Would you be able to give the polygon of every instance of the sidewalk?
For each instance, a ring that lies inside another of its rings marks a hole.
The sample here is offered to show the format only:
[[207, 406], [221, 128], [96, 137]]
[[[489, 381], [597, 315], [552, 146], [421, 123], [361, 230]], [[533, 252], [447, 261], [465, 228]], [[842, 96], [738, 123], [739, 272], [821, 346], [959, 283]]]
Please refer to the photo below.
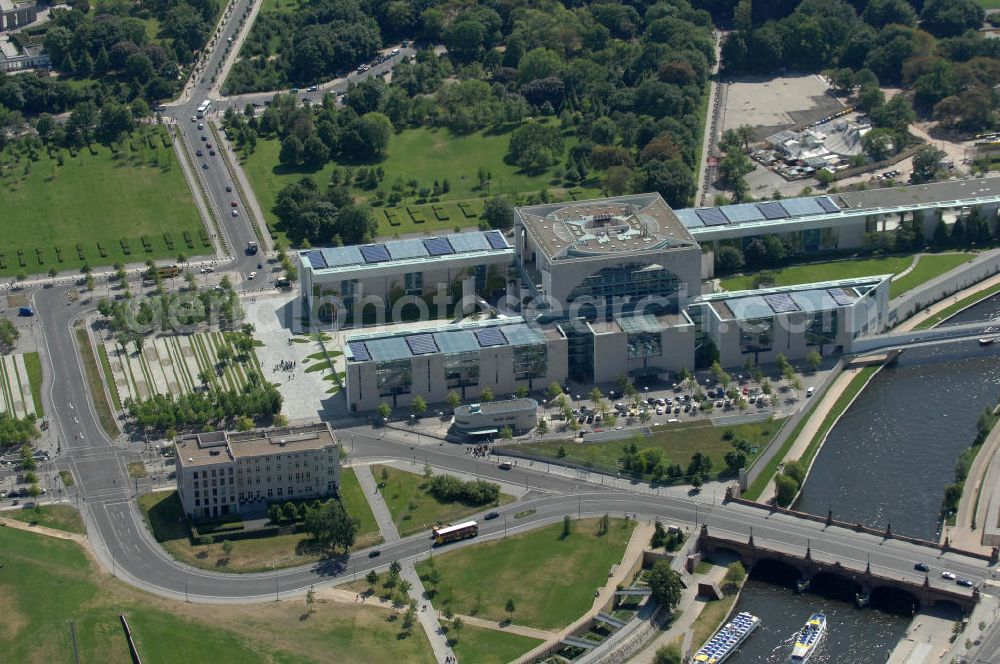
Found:
[[400, 541], [400, 536], [381, 493], [377, 489], [377, 485], [368, 465], [354, 466], [355, 474], [372, 510], [372, 511], [386, 544]]
[[1000, 491], [998, 484], [1000, 480], [1000, 427], [994, 427], [983, 443], [971, 466], [965, 483], [956, 518], [955, 526], [942, 529], [941, 541], [950, 536], [952, 546], [971, 551], [981, 551], [988, 554], [991, 549], [982, 544], [983, 527], [987, 520], [994, 494]]
[[417, 616], [427, 635], [433, 649], [436, 661], [442, 663], [447, 660], [458, 662], [448, 643], [447, 637], [441, 627], [439, 615], [432, 605], [426, 598], [426, 592], [411, 560], [403, 564], [400, 576], [412, 584], [408, 595], [418, 603]]
[[921, 311], [911, 316], [893, 329], [899, 331], [906, 331], [914, 329], [916, 325], [961, 300], [1000, 283], [1000, 273], [981, 281], [969, 287], [941, 300]]
[[612, 598], [619, 585], [626, 582], [626, 578], [635, 561], [647, 547], [654, 532], [654, 526], [650, 523], [639, 522], [636, 526], [620, 562], [608, 578], [604, 586], [599, 589], [591, 607], [585, 614], [541, 644], [517, 659], [513, 664], [524, 664], [532, 661], [546, 651], [552, 646], [589, 623], [594, 617]]
[[681, 614], [671, 624], [669, 628], [652, 641], [637, 655], [629, 660], [629, 664], [652, 664], [656, 653], [659, 648], [672, 644], [681, 638], [680, 650], [682, 654], [702, 645], [691, 643], [692, 636], [691, 629], [694, 623], [707, 603], [705, 599], [698, 599], [698, 581], [720, 584], [726, 573], [726, 567], [714, 566], [708, 575], [691, 575], [689, 587], [683, 591], [680, 602], [674, 611], [674, 615]]
[[487, 629], [522, 635], [528, 637], [547, 641], [555, 638], [558, 635], [554, 632], [518, 625], [499, 622], [466, 615], [459, 615], [463, 622], [470, 625]]

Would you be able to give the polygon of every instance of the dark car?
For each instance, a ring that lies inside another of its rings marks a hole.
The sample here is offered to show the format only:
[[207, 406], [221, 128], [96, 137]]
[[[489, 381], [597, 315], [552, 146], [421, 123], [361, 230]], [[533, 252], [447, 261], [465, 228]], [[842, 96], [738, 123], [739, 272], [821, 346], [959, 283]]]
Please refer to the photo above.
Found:
[[498, 518], [500, 516], [499, 512], [496, 511], [492, 511], [483, 516], [485, 520], [490, 520]]
[[498, 468], [502, 470], [509, 470], [513, 467], [512, 466], [509, 462], [503, 462], [499, 464], [498, 463]]
[[213, 149], [209, 151], [210, 156], [214, 156], [216, 155], [216, 151]]
[[196, 156], [200, 157], [204, 154], [202, 150], [200, 149], [199, 148], [196, 152]]
[[231, 185], [227, 185], [226, 188], [226, 192], [231, 192], [232, 190], [232, 189]]
[[959, 579], [956, 581], [957, 585], [965, 587], [973, 587], [974, 584], [971, 580], [962, 578], [964, 579]]
[[209, 165], [207, 163], [203, 163], [202, 166], [203, 170], [207, 170], [209, 169]]
[[914, 563], [914, 569], [918, 571], [925, 572], [929, 572], [929, 567], [926, 563], [920, 562]]
[[374, 558], [379, 557], [381, 552], [378, 550], [374, 550], [369, 552], [368, 556], [370, 557], [368, 558]]

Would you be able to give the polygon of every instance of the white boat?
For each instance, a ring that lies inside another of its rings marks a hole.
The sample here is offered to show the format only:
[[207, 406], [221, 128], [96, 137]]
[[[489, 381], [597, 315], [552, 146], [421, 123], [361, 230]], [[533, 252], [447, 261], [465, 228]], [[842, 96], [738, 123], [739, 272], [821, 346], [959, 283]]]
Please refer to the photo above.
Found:
[[819, 646], [825, 634], [827, 626], [826, 616], [820, 612], [812, 615], [803, 627], [797, 637], [790, 660], [791, 664], [806, 664]]
[[985, 337], [979, 338], [979, 344], [984, 346], [986, 345], [990, 345], [997, 341], [1000, 337], [996, 336], [989, 337]]
[[724, 626], [689, 660], [696, 664], [720, 664], [728, 658], [759, 625], [760, 621], [758, 617], [746, 612], [741, 612]]

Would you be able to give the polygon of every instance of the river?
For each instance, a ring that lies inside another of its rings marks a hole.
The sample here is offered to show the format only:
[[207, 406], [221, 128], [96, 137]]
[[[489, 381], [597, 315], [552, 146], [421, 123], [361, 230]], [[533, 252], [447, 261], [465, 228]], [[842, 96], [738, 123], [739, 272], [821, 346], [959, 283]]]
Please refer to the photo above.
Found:
[[[896, 363], [881, 370], [832, 430], [809, 475], [795, 509], [825, 516], [830, 506], [839, 520], [864, 523], [881, 528], [891, 519], [893, 531], [935, 540], [940, 529], [939, 512], [945, 486], [954, 481], [954, 464], [960, 453], [974, 440], [978, 415], [1000, 399], [1000, 345], [981, 347], [973, 341], [905, 351]], [[801, 595], [787, 585], [789, 580], [758, 565], [744, 587], [735, 611], [747, 611], [761, 618], [761, 626], [729, 661], [735, 664], [787, 663], [795, 635], [812, 612], [823, 611], [828, 617], [828, 636], [809, 664], [863, 664], [883, 662], [911, 622], [909, 616], [869, 608], [857, 609], [843, 588], [821, 586]], [[949, 324], [1000, 317], [1000, 293], [952, 318]]]

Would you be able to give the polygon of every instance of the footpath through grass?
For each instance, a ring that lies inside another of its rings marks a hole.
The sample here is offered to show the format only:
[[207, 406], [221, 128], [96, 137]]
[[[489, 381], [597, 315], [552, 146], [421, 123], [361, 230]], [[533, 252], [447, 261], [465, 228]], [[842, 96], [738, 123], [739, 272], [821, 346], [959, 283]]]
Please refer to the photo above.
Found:
[[73, 662], [73, 644], [69, 623], [74, 624], [81, 662], [127, 664], [131, 661], [118, 616], [121, 612], [127, 616], [142, 661], [149, 664], [185, 664], [203, 662], [243, 664], [247, 662], [329, 662], [333, 652], [338, 663], [403, 662], [428, 663], [434, 661], [423, 631], [415, 628], [409, 636], [399, 639], [399, 621], [388, 622], [389, 612], [372, 606], [335, 604], [318, 597], [313, 615], [307, 617], [304, 599], [252, 605], [230, 605], [221, 612], [217, 606], [170, 601], [137, 590], [96, 569], [77, 544], [9, 528], [0, 529], [0, 548], [5, 566], [0, 572], [0, 595], [3, 599], [3, 619], [0, 623], [0, 651], [5, 662]]
[[[418, 563], [417, 569], [425, 583], [432, 564], [441, 572], [441, 582], [432, 600], [439, 611], [449, 608], [456, 613], [500, 621], [510, 619], [514, 623], [548, 630], [564, 627], [587, 611], [593, 603], [595, 589], [605, 584], [612, 566], [620, 563], [635, 524], [621, 519], [611, 519], [608, 533], [598, 536], [599, 519], [572, 520], [570, 536], [562, 538], [563, 524], [559, 523], [517, 535], [445, 553], [437, 553], [430, 559]], [[513, 600], [515, 610], [511, 614], [505, 611], [508, 599]]]
[[141, 138], [139, 131], [120, 145], [118, 159], [108, 147], [96, 144], [73, 155], [68, 151], [39, 151], [35, 162], [28, 155], [14, 156], [10, 147], [0, 152], [0, 197], [3, 201], [3, 241], [0, 245], [0, 276], [12, 276], [22, 270], [29, 274], [47, 272], [51, 267], [61, 271], [79, 268], [85, 264], [95, 267], [121, 262], [140, 262], [150, 258], [172, 258], [183, 252], [189, 255], [212, 253], [202, 240], [203, 225], [165, 129], [146, 129]]
[[701, 452], [712, 460], [712, 476], [726, 473], [725, 454], [733, 450], [735, 441], [742, 439], [747, 441], [755, 452], [748, 456], [748, 464], [764, 450], [780, 427], [783, 420], [770, 420], [762, 422], [717, 427], [705, 422], [693, 422], [667, 425], [649, 437], [638, 435], [631, 439], [594, 442], [576, 442], [572, 440], [561, 440], [517, 445], [517, 451], [554, 459], [564, 458], [575, 461], [595, 470], [613, 474], [622, 471], [621, 461], [626, 445], [635, 444], [640, 451], [651, 448], [659, 450], [662, 454], [661, 466], [665, 468], [672, 464], [679, 464], [685, 471], [694, 453]]
[[75, 508], [67, 505], [45, 505], [27, 509], [6, 511], [2, 512], [3, 517], [43, 527], [56, 529], [78, 534], [84, 534], [85, 528], [81, 516]]
[[448, 632], [448, 636], [452, 641], [452, 649], [460, 662], [472, 662], [476, 664], [506, 664], [515, 660], [543, 642], [541, 640], [517, 634], [464, 624], [457, 634], [453, 630]]
[[[457, 523], [467, 516], [486, 509], [488, 505], [471, 506], [460, 502], [443, 502], [424, 488], [424, 477], [388, 466], [376, 465], [371, 468], [376, 481], [381, 486], [380, 490], [401, 536], [406, 536], [422, 531], [430, 531], [431, 527], [438, 523]], [[513, 496], [501, 493], [498, 504], [505, 504], [514, 500]]]

